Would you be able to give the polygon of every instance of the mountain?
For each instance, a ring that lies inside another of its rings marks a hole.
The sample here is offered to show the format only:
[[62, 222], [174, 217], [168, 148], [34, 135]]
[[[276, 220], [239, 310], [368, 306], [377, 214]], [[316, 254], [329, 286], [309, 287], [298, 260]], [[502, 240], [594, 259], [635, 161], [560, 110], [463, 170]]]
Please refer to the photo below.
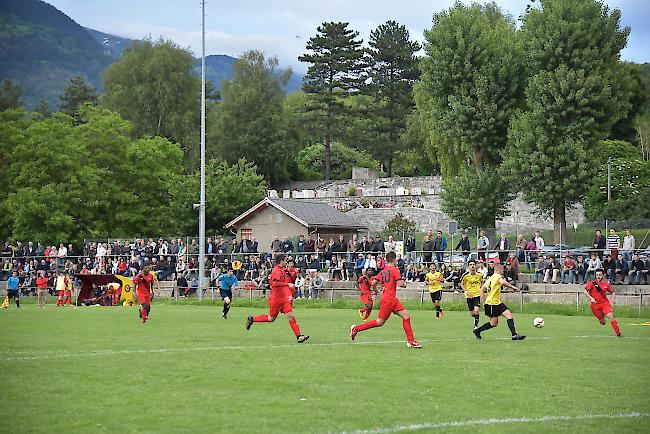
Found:
[[[8, 78], [21, 86], [23, 94], [22, 99], [27, 108], [34, 108], [40, 99], [44, 98], [52, 109], [57, 109], [60, 96], [72, 77], [79, 75], [101, 92], [102, 88], [101, 76], [106, 67], [120, 58], [124, 50], [138, 41], [83, 27], [53, 6], [41, 0], [0, 0], [0, 82]], [[224, 55], [206, 55], [206, 77], [218, 90], [221, 81], [232, 78], [232, 68], [237, 58]], [[287, 92], [291, 93], [299, 89], [304, 75], [294, 73], [288, 85]], [[194, 70], [200, 75], [200, 59], [196, 59]]]
[[39, 0], [1, 0], [0, 5], [0, 80], [11, 79], [21, 86], [23, 93], [23, 100], [28, 107], [33, 107], [41, 98], [45, 98], [53, 109], [58, 105], [60, 95], [72, 76], [81, 75], [95, 87], [101, 88], [100, 74], [114, 59], [104, 53], [102, 46], [81, 26], [49, 4]]

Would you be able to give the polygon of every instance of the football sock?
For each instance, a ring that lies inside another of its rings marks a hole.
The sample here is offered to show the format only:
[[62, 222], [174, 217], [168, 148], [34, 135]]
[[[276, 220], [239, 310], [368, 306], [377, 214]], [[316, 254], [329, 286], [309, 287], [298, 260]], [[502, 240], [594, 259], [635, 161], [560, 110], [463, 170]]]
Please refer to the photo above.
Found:
[[507, 324], [513, 336], [517, 334], [515, 329], [514, 320], [515, 319], [508, 319], [507, 322]]
[[[20, 306], [20, 300], [18, 299], [14, 300], [16, 301], [16, 304], [19, 309]], [[616, 328], [617, 329], [618, 329], [617, 325]], [[621, 332], [616, 332], [619, 333]], [[612, 324], [614, 324], [613, 322]]]
[[494, 327], [488, 322], [482, 325], [482, 326], [478, 328], [478, 332], [482, 332], [490, 329]]
[[612, 320], [611, 322], [611, 326], [612, 326], [616, 334], [616, 335], [620, 335], [620, 330], [619, 328], [616, 320]]
[[296, 337], [298, 337], [300, 334], [300, 329], [298, 324], [296, 320], [294, 319], [293, 319], [289, 321], [289, 324], [293, 331]]
[[479, 319], [479, 314], [475, 314], [477, 315], [473, 315], [474, 321], [474, 327], [478, 327]]
[[371, 309], [368, 309], [367, 307], [365, 308], [364, 308], [366, 313], [365, 314], [363, 318], [365, 320], [369, 317], [371, 313]]
[[140, 318], [144, 318], [143, 319], [147, 317], [146, 311], [144, 307], [141, 307], [140, 310]]
[[413, 341], [414, 339], [413, 333], [410, 322], [410, 318], [408, 319], [403, 319], [403, 327], [406, 334], [407, 340], [408, 341]]
[[357, 331], [361, 331], [372, 328], [377, 327], [378, 325], [376, 320], [372, 320], [365, 323], [354, 326]]
[[262, 315], [260, 315], [253, 317], [253, 322], [270, 322], [269, 316], [266, 314]]
[[223, 313], [225, 316], [228, 312], [230, 308], [230, 303], [225, 303], [224, 301], [223, 309]]
[[144, 306], [146, 311], [146, 315], [149, 316], [151, 308], [152, 307], [148, 304]]

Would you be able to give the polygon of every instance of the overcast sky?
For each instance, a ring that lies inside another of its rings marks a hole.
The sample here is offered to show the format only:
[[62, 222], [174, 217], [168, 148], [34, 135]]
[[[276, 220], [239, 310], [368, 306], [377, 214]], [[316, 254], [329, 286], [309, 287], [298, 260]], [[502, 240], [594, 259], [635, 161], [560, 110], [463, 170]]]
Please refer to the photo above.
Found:
[[[240, 0], [228, 1], [206, 0], [206, 54], [226, 54], [236, 57], [248, 49], [260, 49], [268, 55], [277, 55], [283, 65], [289, 65], [302, 72], [307, 69], [296, 58], [305, 51], [305, 45], [309, 37], [314, 35], [318, 25], [325, 21], [350, 21], [349, 27], [359, 32], [364, 41], [368, 39], [371, 30], [390, 19], [406, 25], [413, 38], [422, 41], [424, 30], [430, 27], [433, 13], [450, 7], [455, 0], [403, 0], [399, 1], [371, 0], [330, 0], [326, 1], [302, 0]], [[150, 34], [156, 40], [160, 35], [169, 38], [200, 56], [201, 38], [200, 0], [45, 0], [83, 26], [120, 36], [138, 39]], [[606, 0], [607, 5], [622, 10], [622, 23], [632, 29], [627, 48], [622, 53], [622, 59], [643, 63], [650, 61], [650, 0]], [[520, 17], [530, 0], [496, 0], [498, 4], [515, 17]]]

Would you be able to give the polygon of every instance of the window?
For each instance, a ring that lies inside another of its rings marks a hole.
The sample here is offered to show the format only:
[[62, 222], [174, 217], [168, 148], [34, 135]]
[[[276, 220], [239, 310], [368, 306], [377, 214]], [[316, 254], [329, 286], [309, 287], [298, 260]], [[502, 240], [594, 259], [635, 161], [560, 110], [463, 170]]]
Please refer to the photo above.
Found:
[[251, 239], [252, 235], [252, 229], [246, 229], [242, 228], [240, 231], [241, 239]]

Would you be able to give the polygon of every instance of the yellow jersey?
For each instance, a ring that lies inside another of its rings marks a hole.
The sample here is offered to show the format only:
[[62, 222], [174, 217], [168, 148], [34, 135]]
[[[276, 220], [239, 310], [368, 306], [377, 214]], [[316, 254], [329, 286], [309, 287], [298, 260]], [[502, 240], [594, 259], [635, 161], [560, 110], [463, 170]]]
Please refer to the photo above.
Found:
[[485, 285], [487, 293], [485, 304], [490, 305], [497, 305], [501, 304], [501, 291], [502, 285], [500, 281], [503, 277], [499, 274], [495, 273], [488, 279]]
[[461, 281], [462, 285], [465, 290], [465, 294], [466, 298], [472, 298], [480, 296], [480, 288], [482, 283], [483, 277], [481, 273], [477, 272], [473, 275], [467, 271], [463, 276]]
[[56, 277], [56, 290], [59, 291], [65, 291], [66, 287], [66, 277], [64, 276], [60, 276], [60, 275]]
[[432, 273], [428, 272], [425, 277], [425, 280], [429, 287], [429, 292], [434, 292], [438, 291], [442, 289], [442, 281], [444, 280], [443, 275], [439, 272]]

